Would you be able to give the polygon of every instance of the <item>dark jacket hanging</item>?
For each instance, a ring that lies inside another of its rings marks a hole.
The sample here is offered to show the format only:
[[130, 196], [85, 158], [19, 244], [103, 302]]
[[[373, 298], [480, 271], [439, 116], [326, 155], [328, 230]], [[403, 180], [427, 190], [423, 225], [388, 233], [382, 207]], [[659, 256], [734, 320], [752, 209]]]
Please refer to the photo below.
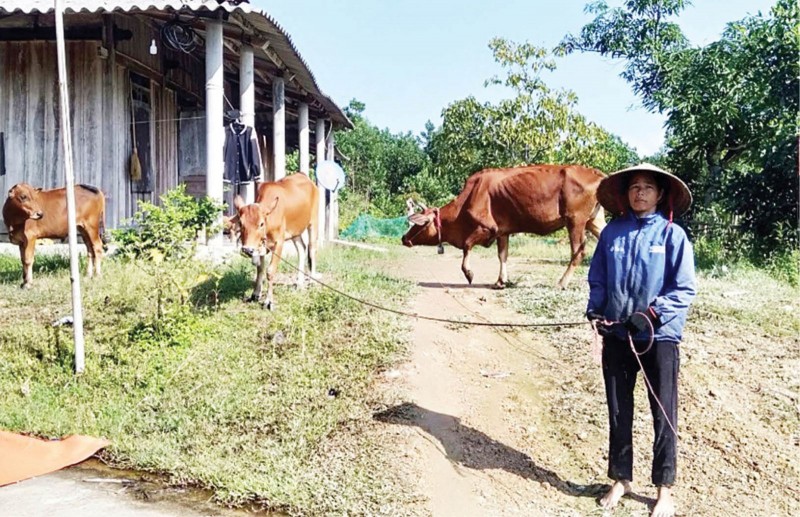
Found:
[[226, 126], [225, 131], [224, 158], [224, 178], [235, 184], [260, 179], [262, 173], [261, 164], [261, 157], [255, 130], [248, 126], [235, 122]]

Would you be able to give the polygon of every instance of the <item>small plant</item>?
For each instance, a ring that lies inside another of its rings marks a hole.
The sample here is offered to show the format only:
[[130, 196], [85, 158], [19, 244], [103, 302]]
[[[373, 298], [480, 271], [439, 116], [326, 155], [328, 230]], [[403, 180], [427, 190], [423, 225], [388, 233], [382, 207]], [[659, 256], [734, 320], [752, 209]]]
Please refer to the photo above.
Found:
[[800, 283], [800, 250], [795, 249], [773, 254], [765, 264], [768, 272], [774, 277], [780, 280], [783, 280], [796, 288]]
[[177, 345], [186, 344], [193, 322], [194, 316], [188, 305], [191, 289], [199, 279], [190, 269], [175, 267], [175, 262], [189, 260], [193, 256], [196, 244], [195, 237], [200, 230], [212, 228], [224, 205], [214, 202], [209, 196], [199, 200], [185, 193], [185, 185], [181, 185], [161, 196], [161, 206], [144, 202], [136, 213], [131, 227], [114, 231], [114, 237], [122, 256], [130, 259], [149, 276], [154, 285], [149, 292], [153, 299], [154, 314], [141, 320], [131, 330], [129, 337], [132, 341], [147, 345], [158, 344]]
[[195, 237], [200, 230], [214, 230], [213, 226], [224, 207], [207, 196], [199, 201], [185, 192], [185, 185], [182, 184], [162, 195], [160, 206], [146, 202], [142, 202], [129, 227], [112, 231], [115, 241], [119, 246], [119, 252], [124, 256], [149, 259], [155, 261], [187, 258], [193, 254], [196, 243]]

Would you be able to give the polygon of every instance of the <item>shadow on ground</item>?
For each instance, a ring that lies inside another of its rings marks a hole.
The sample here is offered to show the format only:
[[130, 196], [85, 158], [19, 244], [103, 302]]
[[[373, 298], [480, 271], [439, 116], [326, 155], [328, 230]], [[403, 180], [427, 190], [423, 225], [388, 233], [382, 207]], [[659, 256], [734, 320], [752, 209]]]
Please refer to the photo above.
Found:
[[[372, 415], [375, 420], [389, 424], [416, 426], [440, 442], [449, 460], [467, 468], [479, 470], [501, 469], [526, 479], [550, 485], [565, 494], [576, 497], [589, 497], [598, 499], [611, 487], [606, 484], [580, 484], [563, 479], [556, 473], [538, 465], [526, 454], [491, 438], [482, 432], [460, 423], [460, 419], [449, 415], [429, 410], [412, 403], [407, 402]], [[630, 498], [649, 505], [654, 504], [654, 500], [633, 493]]]
[[243, 300], [247, 298], [253, 287], [254, 269], [250, 267], [227, 268], [220, 277], [210, 277], [193, 288], [190, 299], [192, 304], [199, 307], [213, 307], [234, 300]]
[[444, 289], [488, 289], [495, 290], [494, 284], [487, 283], [483, 284], [469, 284], [466, 280], [462, 283], [453, 283], [431, 282], [418, 282], [418, 286], [425, 288]]

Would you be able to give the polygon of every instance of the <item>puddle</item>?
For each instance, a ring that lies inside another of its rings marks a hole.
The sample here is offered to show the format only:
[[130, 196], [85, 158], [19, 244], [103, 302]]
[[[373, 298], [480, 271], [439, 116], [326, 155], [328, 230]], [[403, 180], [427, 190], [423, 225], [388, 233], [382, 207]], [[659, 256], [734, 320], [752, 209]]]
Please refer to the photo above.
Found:
[[164, 476], [152, 473], [112, 468], [93, 457], [83, 462], [60, 471], [59, 476], [81, 482], [82, 487], [129, 497], [140, 502], [151, 504], [165, 511], [173, 511], [178, 515], [189, 513], [206, 516], [233, 517], [255, 516], [268, 517], [284, 517], [284, 514], [265, 511], [256, 506], [232, 509], [213, 503], [213, 491], [192, 487], [169, 486]]

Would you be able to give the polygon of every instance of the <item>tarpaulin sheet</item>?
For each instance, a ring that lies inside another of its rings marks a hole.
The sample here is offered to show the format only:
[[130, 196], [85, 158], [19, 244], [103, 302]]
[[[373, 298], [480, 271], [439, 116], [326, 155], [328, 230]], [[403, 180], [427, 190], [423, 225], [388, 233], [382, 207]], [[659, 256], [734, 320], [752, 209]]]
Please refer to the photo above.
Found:
[[77, 435], [70, 436], [62, 440], [48, 441], [21, 435], [0, 430], [0, 487], [32, 477], [52, 472], [83, 461], [110, 443], [106, 440], [87, 436]]

